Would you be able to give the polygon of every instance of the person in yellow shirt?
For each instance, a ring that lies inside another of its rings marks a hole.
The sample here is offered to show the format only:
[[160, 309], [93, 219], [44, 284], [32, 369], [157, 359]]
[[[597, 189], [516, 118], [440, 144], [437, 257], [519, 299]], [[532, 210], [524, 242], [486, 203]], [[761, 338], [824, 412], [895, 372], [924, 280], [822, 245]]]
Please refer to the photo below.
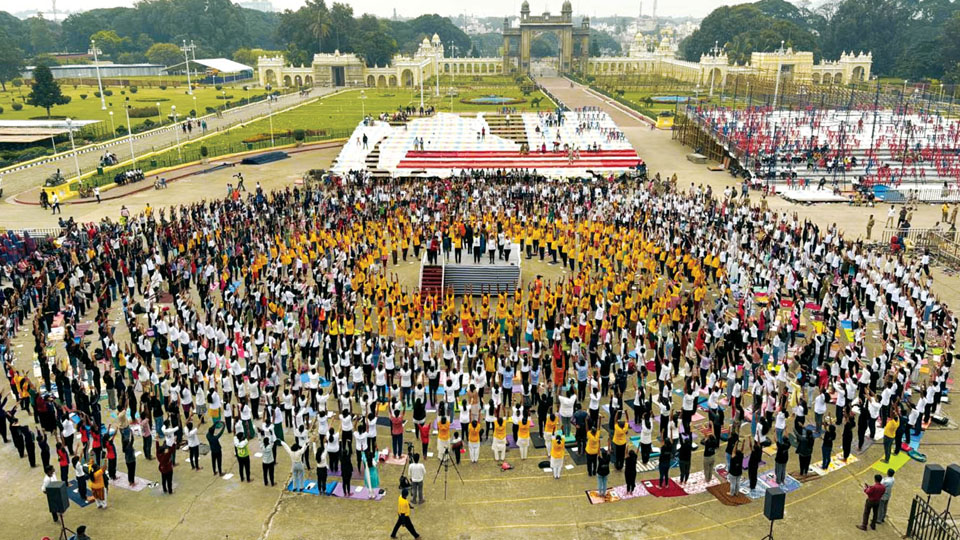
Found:
[[405, 527], [408, 531], [415, 539], [419, 539], [420, 537], [412, 523], [411, 518], [411, 507], [408, 498], [410, 493], [406, 488], [402, 490], [401, 494], [398, 498], [398, 518], [392, 531], [391, 538], [396, 538], [396, 534], [401, 526]]
[[628, 426], [624, 417], [620, 416], [614, 426], [613, 438], [612, 441], [614, 449], [615, 464], [618, 471], [622, 470], [624, 465], [626, 445], [627, 443]]
[[564, 464], [565, 450], [564, 442], [562, 436], [558, 434], [555, 438], [551, 446], [550, 455], [550, 465], [555, 479], [560, 479], [562, 469]]
[[479, 456], [480, 436], [481, 428], [475, 418], [468, 426], [468, 448], [470, 461], [473, 463], [477, 463]]
[[441, 459], [443, 459], [445, 454], [450, 448], [450, 432], [451, 424], [449, 420], [445, 415], [441, 415], [437, 420], [437, 456]]
[[517, 434], [517, 445], [519, 449], [522, 460], [525, 460], [530, 446], [530, 429], [533, 424], [531, 419], [525, 413], [521, 419], [521, 421], [518, 425]]
[[585, 451], [587, 458], [587, 472], [588, 476], [594, 476], [596, 473], [598, 456], [600, 449], [600, 442], [601, 436], [598, 425], [594, 424], [591, 430], [587, 432], [587, 437]]
[[502, 462], [505, 459], [506, 445], [507, 420], [498, 416], [493, 424], [493, 435], [492, 448], [495, 460]]
[[883, 463], [888, 463], [899, 426], [900, 422], [899, 416], [894, 413], [888, 419], [884, 428], [883, 436], [884, 452], [884, 456]]

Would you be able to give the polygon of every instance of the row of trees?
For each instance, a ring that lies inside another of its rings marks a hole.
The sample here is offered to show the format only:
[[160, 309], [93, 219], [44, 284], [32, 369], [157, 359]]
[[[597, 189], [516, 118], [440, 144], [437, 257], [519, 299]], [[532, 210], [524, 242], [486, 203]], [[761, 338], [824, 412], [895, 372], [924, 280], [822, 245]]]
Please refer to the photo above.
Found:
[[814, 10], [798, 7], [784, 0], [761, 0], [753, 3], [719, 7], [703, 20], [699, 28], [681, 43], [680, 54], [687, 60], [696, 61], [717, 43], [725, 47], [732, 62], [746, 63], [753, 51], [775, 51], [784, 40], [786, 47], [814, 52], [815, 59], [836, 59], [844, 52], [872, 51], [873, 55], [873, 71], [878, 74], [916, 80], [922, 78], [942, 78], [950, 82], [960, 82], [960, 3], [948, 0], [830, 0]]

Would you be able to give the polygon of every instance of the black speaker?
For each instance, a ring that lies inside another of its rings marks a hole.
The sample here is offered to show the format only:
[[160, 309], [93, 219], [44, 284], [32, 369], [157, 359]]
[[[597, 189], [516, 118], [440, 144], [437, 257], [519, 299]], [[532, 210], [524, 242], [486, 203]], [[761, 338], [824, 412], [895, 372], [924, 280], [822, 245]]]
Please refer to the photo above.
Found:
[[779, 520], [784, 518], [785, 497], [786, 493], [778, 486], [773, 488], [768, 488], [765, 493], [764, 506], [764, 515], [769, 520]]
[[51, 513], [61, 514], [66, 512], [69, 507], [69, 500], [67, 488], [67, 484], [59, 481], [49, 483], [45, 491], [48, 503], [48, 508]]
[[960, 465], [956, 464], [952, 464], [946, 468], [943, 485], [943, 491], [952, 496], [956, 496], [960, 495]]
[[945, 471], [942, 466], [934, 464], [926, 464], [924, 470], [922, 485], [922, 491], [929, 495], [937, 495], [941, 493], [943, 487], [945, 475]]

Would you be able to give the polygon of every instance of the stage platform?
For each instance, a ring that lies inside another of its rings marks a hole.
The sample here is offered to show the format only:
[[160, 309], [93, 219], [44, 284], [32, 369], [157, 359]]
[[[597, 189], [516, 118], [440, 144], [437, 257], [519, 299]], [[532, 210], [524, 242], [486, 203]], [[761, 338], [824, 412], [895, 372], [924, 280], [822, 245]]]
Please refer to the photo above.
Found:
[[456, 262], [454, 253], [440, 253], [437, 265], [429, 265], [425, 254], [422, 260], [420, 283], [421, 294], [435, 294], [439, 292], [437, 285], [442, 283], [442, 292], [452, 291], [456, 295], [472, 294], [472, 295], [505, 293], [513, 295], [520, 282], [522, 262], [519, 244], [512, 244], [508, 260], [499, 259], [498, 252], [494, 252], [494, 263], [490, 263], [489, 254], [484, 251], [478, 264], [474, 262], [473, 253], [463, 250], [460, 263]]
[[[369, 121], [358, 126], [334, 163], [333, 172], [343, 174], [353, 170], [367, 170], [376, 176], [409, 177], [450, 176], [458, 174], [463, 170], [529, 170], [548, 177], [560, 178], [583, 177], [595, 174], [623, 173], [636, 168], [642, 160], [608, 114], [598, 111], [565, 111], [559, 124], [553, 112], [525, 113], [506, 115], [483, 113], [468, 115], [441, 113], [428, 117], [413, 118], [404, 125], [394, 126], [382, 121]], [[367, 146], [362, 145], [363, 135], [367, 135]]]

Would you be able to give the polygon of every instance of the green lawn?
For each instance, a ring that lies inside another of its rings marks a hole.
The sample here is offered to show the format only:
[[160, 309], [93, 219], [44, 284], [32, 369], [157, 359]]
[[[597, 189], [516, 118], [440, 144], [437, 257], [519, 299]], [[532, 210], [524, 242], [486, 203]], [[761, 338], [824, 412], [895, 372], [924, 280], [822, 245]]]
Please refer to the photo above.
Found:
[[[360, 99], [360, 90], [352, 90], [331, 96], [323, 97], [291, 110], [275, 114], [272, 119], [274, 142], [277, 146], [295, 143], [291, 132], [298, 128], [308, 131], [306, 142], [349, 137], [362, 118], [363, 112], [372, 115], [395, 111], [400, 107], [410, 105], [419, 107], [419, 94], [408, 89], [367, 89], [362, 92], [366, 99]], [[206, 145], [209, 158], [251, 149], [262, 149], [270, 147], [270, 119], [263, 118], [200, 141], [184, 144], [179, 151], [175, 148], [138, 161], [138, 167], [146, 171], [201, 159], [200, 148]], [[460, 103], [459, 99], [488, 95], [490, 91], [474, 90], [465, 90], [453, 99], [453, 111], [457, 113], [467, 112], [496, 111], [500, 108], [495, 105], [471, 105]], [[529, 104], [531, 98], [543, 97], [543, 109], [553, 108], [552, 102], [538, 91], [526, 97], [516, 88], [505, 88], [497, 94], [512, 97], [525, 97], [528, 103], [515, 106], [522, 110], [533, 110]], [[437, 98], [430, 93], [424, 99], [424, 105], [434, 105], [441, 111], [450, 111], [451, 102], [448, 96]], [[104, 175], [94, 176], [89, 180], [98, 186], [112, 182], [113, 177], [120, 168], [106, 170]], [[261, 141], [253, 143], [246, 142], [256, 139]]]
[[[383, 112], [395, 112], [399, 107], [410, 106], [420, 107], [419, 92], [401, 89], [365, 89], [363, 93], [364, 99], [360, 98], [360, 91], [353, 90], [320, 99], [292, 110], [274, 115], [272, 121], [274, 137], [288, 135], [292, 130], [299, 129], [327, 132], [317, 139], [348, 136], [362, 119], [364, 113], [375, 116]], [[261, 119], [230, 131], [211, 144], [229, 144], [243, 142], [259, 135], [268, 138], [270, 133], [270, 119]], [[460, 103], [460, 99], [468, 99], [490, 94], [489, 90], [462, 90], [452, 100], [453, 112], [460, 113], [468, 112], [497, 111], [500, 107], [493, 105], [476, 105]], [[552, 107], [551, 102], [539, 91], [525, 97], [517, 88], [505, 89], [496, 93], [499, 95], [527, 99], [526, 103], [515, 106], [519, 109], [532, 110], [530, 100], [539, 97], [543, 98], [542, 107], [546, 109]], [[424, 106], [434, 105], [440, 111], [447, 112], [451, 111], [451, 99], [441, 86], [442, 97], [438, 98], [425, 88]]]
[[[137, 93], [132, 93], [128, 87], [106, 86], [105, 90], [113, 91], [113, 96], [106, 96], [107, 111], [101, 110], [101, 100], [94, 95], [98, 88], [94, 81], [93, 85], [76, 86], [69, 84], [61, 84], [62, 92], [72, 98], [69, 104], [53, 107], [50, 112], [52, 117], [68, 117], [80, 120], [98, 120], [102, 122], [90, 131], [89, 135], [104, 136], [111, 131], [110, 111], [114, 111], [113, 120], [114, 126], [125, 125], [124, 104], [136, 108], [150, 109], [151, 116], [143, 118], [131, 118], [131, 124], [136, 127], [148, 119], [155, 123], [161, 121], [169, 123], [172, 105], [176, 106], [178, 116], [184, 116], [194, 109], [199, 116], [205, 114], [206, 107], [216, 107], [223, 104], [223, 91], [234, 98], [225, 101], [233, 101], [263, 93], [262, 89], [243, 90], [239, 83], [237, 87], [224, 86], [220, 92], [213, 85], [196, 88], [193, 96], [187, 94], [186, 83], [176, 88], [169, 86], [163, 91], [157, 86], [148, 87], [138, 86]], [[4, 110], [0, 115], [0, 120], [27, 119], [46, 119], [45, 109], [25, 104], [30, 89], [25, 85], [18, 89], [8, 83], [6, 92], [0, 91], [0, 106]], [[23, 104], [22, 110], [16, 112], [11, 105], [15, 102]], [[156, 104], [160, 103], [159, 112]]]

